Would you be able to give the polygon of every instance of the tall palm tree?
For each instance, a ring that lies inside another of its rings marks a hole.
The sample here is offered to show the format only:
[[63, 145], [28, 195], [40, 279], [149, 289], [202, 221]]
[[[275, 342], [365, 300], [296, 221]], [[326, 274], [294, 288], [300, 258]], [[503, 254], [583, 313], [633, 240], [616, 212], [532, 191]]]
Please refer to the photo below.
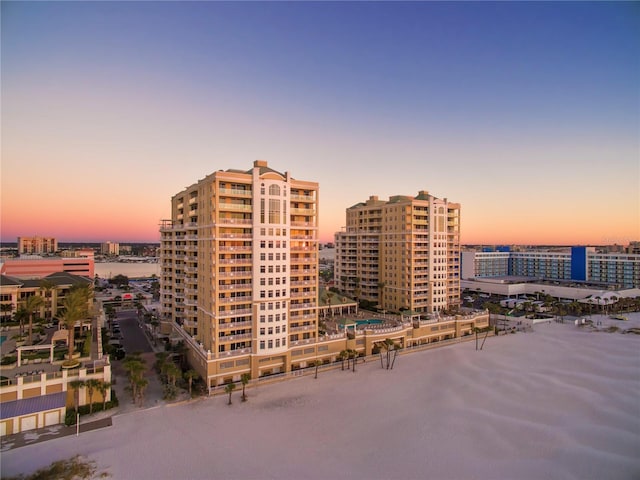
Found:
[[84, 383], [87, 389], [87, 393], [89, 400], [89, 404], [90, 414], [92, 414], [93, 406], [93, 397], [94, 393], [99, 387], [102, 382], [97, 379], [89, 379]]
[[179, 367], [173, 362], [170, 361], [165, 363], [164, 369], [164, 373], [167, 378], [167, 382], [171, 384], [175, 388], [177, 378], [181, 375], [181, 371]]
[[29, 345], [33, 345], [33, 340], [32, 336], [33, 332], [33, 322], [35, 313], [39, 311], [45, 303], [43, 297], [37, 295], [33, 295], [28, 297], [24, 303], [24, 308], [28, 314], [29, 323], [28, 324], [28, 339]]
[[241, 375], [242, 389], [242, 400], [243, 402], [247, 400], [247, 397], [245, 393], [245, 388], [246, 386], [249, 382], [251, 378], [251, 374], [249, 373], [245, 373]]
[[225, 393], [228, 393], [229, 396], [228, 401], [228, 405], [231, 405], [232, 403], [231, 399], [231, 395], [233, 391], [236, 387], [235, 383], [230, 383], [225, 386]]
[[188, 387], [189, 395], [191, 398], [192, 392], [192, 388], [193, 380], [198, 378], [199, 374], [194, 370], [193, 369], [189, 369], [184, 373], [184, 377], [187, 381], [188, 383]]
[[136, 398], [138, 406], [142, 407], [144, 404], [144, 394], [149, 383], [148, 378], [140, 377], [135, 380], [136, 388], [137, 393]]
[[53, 316], [52, 299], [52, 291], [56, 288], [56, 284], [50, 280], [45, 278], [40, 281], [40, 287], [44, 294], [45, 302], [45, 318], [49, 319]]
[[68, 365], [73, 364], [74, 342], [74, 333], [76, 322], [87, 316], [88, 312], [88, 307], [89, 291], [87, 287], [82, 286], [73, 288], [69, 291], [62, 302], [62, 306], [64, 310], [61, 320], [68, 330]]
[[74, 390], [74, 404], [75, 410], [77, 413], [79, 406], [79, 389], [85, 386], [85, 382], [81, 380], [75, 380], [68, 382], [68, 386]]
[[19, 307], [15, 313], [13, 318], [19, 322], [19, 335], [22, 337], [24, 334], [24, 322], [28, 317], [28, 313], [23, 307]]
[[103, 411], [106, 410], [107, 394], [111, 386], [111, 382], [100, 381], [98, 386], [97, 387], [97, 388], [101, 395], [103, 399]]
[[342, 369], [344, 372], [344, 362], [348, 357], [348, 355], [347, 350], [342, 350], [339, 354], [337, 358], [341, 361], [342, 365]]

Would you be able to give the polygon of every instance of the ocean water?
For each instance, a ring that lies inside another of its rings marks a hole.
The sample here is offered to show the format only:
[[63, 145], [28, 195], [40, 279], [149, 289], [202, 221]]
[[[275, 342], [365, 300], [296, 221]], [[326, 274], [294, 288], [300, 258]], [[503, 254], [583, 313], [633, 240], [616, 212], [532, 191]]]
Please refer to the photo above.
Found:
[[95, 262], [95, 274], [101, 278], [108, 279], [118, 275], [124, 275], [130, 278], [150, 277], [154, 274], [159, 277], [160, 273], [160, 263], [132, 263], [110, 262], [103, 262], [105, 263]]

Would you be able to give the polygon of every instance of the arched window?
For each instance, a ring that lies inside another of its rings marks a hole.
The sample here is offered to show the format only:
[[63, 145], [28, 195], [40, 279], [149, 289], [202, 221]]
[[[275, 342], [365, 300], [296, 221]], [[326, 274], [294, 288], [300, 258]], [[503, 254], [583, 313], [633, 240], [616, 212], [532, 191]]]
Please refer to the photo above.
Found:
[[269, 186], [269, 195], [276, 196], [280, 196], [280, 187], [277, 185], [273, 184]]

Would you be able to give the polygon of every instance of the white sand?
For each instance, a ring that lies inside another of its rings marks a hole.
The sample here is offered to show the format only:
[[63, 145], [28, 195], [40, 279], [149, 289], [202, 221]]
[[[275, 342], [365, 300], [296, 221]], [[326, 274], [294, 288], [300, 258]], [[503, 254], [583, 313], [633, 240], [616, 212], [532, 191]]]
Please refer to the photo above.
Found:
[[[487, 339], [484, 351], [475, 351], [474, 341], [398, 357], [394, 371], [381, 370], [379, 361], [358, 365], [357, 372], [334, 370], [285, 382], [249, 390], [250, 401], [241, 404], [239, 390], [233, 393], [234, 405], [226, 406], [226, 395], [179, 406], [158, 408], [114, 417], [114, 427], [46, 442], [2, 453], [2, 476], [30, 472], [49, 463], [79, 453], [97, 461], [99, 468], [107, 469], [114, 479], [176, 479], [180, 478], [245, 479], [621, 479], [640, 478], [640, 336], [620, 333], [590, 333], [571, 324], [536, 325], [534, 332]], [[640, 314], [632, 314], [633, 322], [615, 322], [620, 326], [640, 325]]]

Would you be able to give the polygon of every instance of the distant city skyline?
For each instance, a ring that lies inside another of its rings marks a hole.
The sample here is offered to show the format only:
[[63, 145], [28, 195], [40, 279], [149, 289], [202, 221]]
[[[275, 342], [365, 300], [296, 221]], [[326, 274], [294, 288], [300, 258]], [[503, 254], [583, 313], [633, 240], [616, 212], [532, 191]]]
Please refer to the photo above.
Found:
[[170, 196], [220, 168], [250, 169], [255, 159], [266, 159], [272, 168], [319, 184], [320, 240], [329, 243], [345, 223], [345, 209], [371, 196], [416, 195], [420, 190], [461, 204], [461, 244], [623, 245], [640, 238], [640, 6], [632, 2], [65, 2], [1, 2], [2, 72], [2, 147], [0, 207], [0, 241], [15, 242], [18, 236], [55, 236], [59, 242], [160, 242], [159, 221], [170, 217]]

